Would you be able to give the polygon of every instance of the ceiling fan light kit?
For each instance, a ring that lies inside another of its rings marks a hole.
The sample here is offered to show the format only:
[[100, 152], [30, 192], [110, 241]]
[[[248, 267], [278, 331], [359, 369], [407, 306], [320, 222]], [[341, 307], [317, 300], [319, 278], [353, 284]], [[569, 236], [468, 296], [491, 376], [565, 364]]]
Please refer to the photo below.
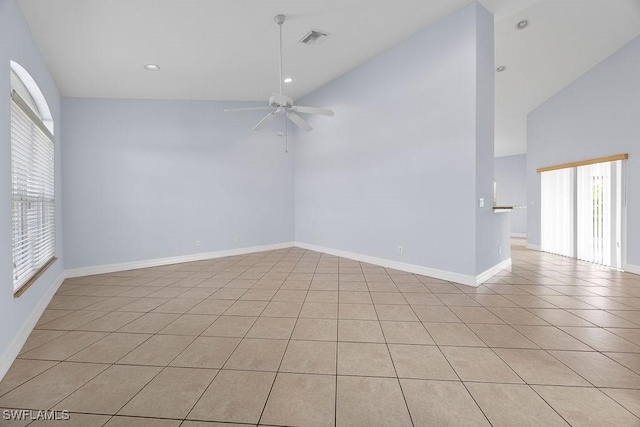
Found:
[[[282, 87], [284, 79], [283, 80], [282, 41], [282, 26], [286, 20], [286, 16], [280, 13], [273, 18], [275, 23], [279, 26], [280, 37], [279, 64], [280, 77], [279, 81], [280, 93], [273, 93], [269, 100], [269, 107], [262, 107], [235, 109], [228, 109], [224, 112], [231, 112], [255, 110], [265, 110], [270, 112], [259, 122], [253, 128], [254, 131], [261, 130], [278, 115], [283, 115], [303, 131], [307, 132], [314, 129], [297, 113], [328, 116], [330, 117], [335, 114], [332, 110], [313, 107], [296, 106], [293, 99], [283, 93]], [[293, 81], [289, 77], [287, 80]]]

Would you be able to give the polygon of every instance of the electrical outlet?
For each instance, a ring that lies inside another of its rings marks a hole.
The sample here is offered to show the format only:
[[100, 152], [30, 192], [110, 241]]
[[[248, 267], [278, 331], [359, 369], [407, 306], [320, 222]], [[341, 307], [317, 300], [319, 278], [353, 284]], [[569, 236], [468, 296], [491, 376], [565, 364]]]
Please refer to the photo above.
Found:
[[239, 237], [235, 237], [235, 242], [238, 243], [240, 242], [240, 238]]
[[199, 247], [201, 246], [201, 241], [197, 240], [196, 242], [196, 246]]
[[500, 245], [498, 249], [499, 254], [502, 254], [502, 248]]
[[403, 249], [402, 247], [398, 247], [398, 253], [401, 254], [403, 253]]

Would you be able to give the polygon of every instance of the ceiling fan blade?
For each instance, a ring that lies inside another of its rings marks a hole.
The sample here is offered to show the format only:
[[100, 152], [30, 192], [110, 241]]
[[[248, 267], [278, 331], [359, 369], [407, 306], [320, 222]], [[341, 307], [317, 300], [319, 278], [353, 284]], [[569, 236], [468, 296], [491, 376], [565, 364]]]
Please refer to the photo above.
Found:
[[298, 106], [294, 106], [290, 109], [298, 113], [311, 114], [328, 116], [330, 117], [334, 116], [334, 112], [332, 110], [312, 107]]
[[271, 112], [266, 116], [251, 130], [256, 131], [263, 129], [269, 122], [273, 120], [276, 116], [275, 112]]
[[311, 131], [313, 128], [303, 119], [297, 114], [293, 111], [289, 111], [286, 115], [288, 118], [302, 130], [306, 132]]
[[225, 109], [224, 112], [239, 112], [244, 111], [263, 110], [275, 110], [271, 107], [255, 107], [251, 108], [247, 108], [229, 109]]

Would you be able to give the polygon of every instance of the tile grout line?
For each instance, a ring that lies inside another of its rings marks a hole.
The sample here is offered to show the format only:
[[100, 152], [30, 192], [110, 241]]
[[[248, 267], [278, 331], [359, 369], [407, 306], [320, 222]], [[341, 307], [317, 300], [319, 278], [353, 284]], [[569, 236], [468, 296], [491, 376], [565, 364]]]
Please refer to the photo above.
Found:
[[[218, 271], [216, 274], [221, 272], [225, 270], [227, 268], [233, 268], [230, 266], [234, 266], [238, 264], [243, 264], [242, 267], [245, 269], [242, 271], [246, 272], [252, 268], [256, 264], [260, 262], [259, 260], [255, 260], [254, 259], [253, 264], [247, 265], [244, 264], [244, 262], [245, 257], [241, 258], [239, 258], [239, 260], [234, 263], [229, 264], [225, 264], [223, 269]], [[573, 284], [571, 283], [571, 279], [572, 277], [583, 281], [588, 281], [588, 277], [586, 278], [585, 279], [584, 275], [580, 278], [575, 276], [571, 276], [571, 271], [578, 272], [577, 274], [581, 274], [579, 269], [575, 269], [573, 270], [566, 270], [568, 274], [566, 274], [566, 284], [561, 285], [563, 286], [584, 287], [586, 286], [578, 284]], [[557, 359], [551, 354], [550, 354], [548, 349], [541, 348], [542, 352], [543, 351], [555, 360], [558, 360], [562, 365], [567, 367], [570, 371], [574, 372], [578, 377], [585, 379], [586, 382], [592, 386], [592, 387], [589, 388], [593, 388], [597, 390], [600, 390], [610, 388], [608, 387], [600, 387], [600, 388], [593, 386], [593, 383], [592, 383], [585, 378], [580, 375], [567, 365], [566, 365], [561, 361]], [[89, 311], [102, 311], [100, 310], [86, 310], [89, 308], [93, 305], [98, 305], [103, 301], [109, 300], [110, 298], [114, 298], [123, 293], [131, 292], [129, 291], [131, 290], [127, 291], [123, 291], [118, 293], [111, 296], [105, 296], [105, 298], [104, 299], [93, 304], [79, 309], [73, 310], [73, 312], [84, 311], [82, 310]], [[546, 301], [545, 299], [541, 298], [539, 298], [539, 295], [534, 294], [525, 289], [521, 289], [517, 284], [514, 284], [507, 282], [505, 284], [500, 286], [512, 286], [515, 288], [519, 289], [524, 292], [527, 292], [529, 295], [526, 296], [530, 296], [541, 299], [541, 300]], [[615, 360], [616, 359], [611, 359], [608, 355], [604, 353], [604, 349], [603, 351], [593, 349], [595, 353], [599, 353], [606, 357], [607, 357], [608, 360], [611, 360], [615, 362], [621, 367], [626, 368], [624, 369], [629, 369], [621, 363]], [[340, 284], [339, 280], [340, 272], [340, 268], [339, 264], [341, 259], [337, 256], [338, 262], [338, 309], [340, 305]], [[197, 284], [196, 286], [185, 287], [186, 290], [180, 294], [169, 299], [169, 301], [171, 300], [180, 299], [179, 296], [185, 293], [191, 291], [189, 290], [198, 288]], [[552, 277], [550, 276], [545, 276], [544, 274], [536, 273], [536, 270], [540, 270], [540, 268], [535, 266], [534, 264], [531, 264], [531, 270], [526, 270], [525, 268], [526, 271], [530, 271], [534, 274], [530, 275], [533, 277], [533, 275], [537, 274], [544, 277]], [[223, 288], [235, 279], [230, 279], [230, 281], [228, 282], [220, 288], [218, 288], [208, 296], [202, 299], [198, 299], [198, 304], [203, 301], [207, 299], [213, 294]], [[394, 371], [396, 371], [396, 378], [400, 379], [397, 376], [397, 371], [395, 367], [395, 363], [393, 359], [393, 357], [391, 357], [389, 345], [390, 344], [386, 343], [387, 340], [383, 330], [382, 329], [383, 335], [385, 338], [385, 342], [387, 345], [387, 350], [391, 358], [392, 363], [394, 367]], [[487, 293], [487, 295], [493, 295], [500, 296], [513, 303], [513, 301], [508, 296], [513, 294], [505, 294], [507, 295], [495, 292], [492, 293]], [[530, 313], [532, 315], [538, 317], [534, 314], [536, 313], [531, 312], [532, 307], [523, 307], [523, 306], [516, 303], [514, 303], [517, 307], [518, 308]], [[474, 299], [475, 302], [478, 303], [473, 297], [477, 295], [482, 295], [486, 294], [484, 292], [480, 294], [481, 293], [474, 294], [471, 292], [466, 292], [463, 290], [462, 294], [463, 294], [470, 298]], [[25, 383], [30, 381], [35, 378], [47, 371], [48, 370], [46, 370], [41, 373], [16, 386], [7, 392], [4, 393], [6, 394], [19, 387]], [[492, 352], [504, 363], [508, 366], [510, 367], [510, 365], [505, 363], [504, 360], [495, 352], [494, 348], [511, 348], [509, 347], [493, 347], [487, 346], [489, 347], [481, 347], [484, 348], [488, 348], [492, 349]], [[121, 279], [118, 283], [118, 284], [113, 284], [111, 283], [107, 285], [101, 285], [98, 283], [95, 284], [95, 286], [121, 286], [120, 284], [125, 283], [127, 279]], [[258, 279], [248, 288], [244, 288], [244, 290], [243, 294], [234, 300], [236, 302], [240, 300], [241, 296], [245, 294], [256, 284], [259, 279]], [[337, 361], [338, 363], [337, 349], [338, 345], [337, 345], [339, 341], [336, 340], [336, 401], [337, 399]], [[552, 326], [562, 332], [566, 333], [555, 323], [548, 324], [551, 322], [546, 322], [544, 323], [548, 326]], [[613, 332], [609, 331], [606, 331], [625, 341], [629, 342], [633, 344], [634, 343], [629, 340], [628, 340], [624, 337], [619, 336]], [[376, 313], [376, 317], [378, 318], [378, 323], [381, 328], [381, 322], [378, 315], [376, 305], [377, 304], [373, 303], [373, 307]], [[56, 306], [63, 304], [65, 304], [68, 302], [82, 298], [84, 296], [77, 296], [77, 297], [62, 303], [56, 304]], [[573, 315], [574, 314], [570, 312], [569, 313], [568, 308], [558, 307], [557, 309], [561, 310], [565, 313]], [[587, 345], [587, 347], [592, 347], [582, 341], [581, 339], [577, 338], [570, 334], [567, 334], [577, 341]], [[198, 271], [185, 271], [184, 273], [190, 272], [192, 276], [193, 275], [196, 275], [200, 273], [200, 271], [204, 272], [206, 270], [200, 270]], [[70, 330], [66, 330], [68, 331], [60, 330], [64, 332], [60, 337], [54, 338], [54, 340], [61, 337], [70, 332], [78, 329], [74, 329]], [[96, 293], [103, 293], [107, 290], [103, 291], [99, 289], [85, 296], [90, 296]], [[576, 298], [574, 298], [574, 295], [570, 295], [564, 294], [563, 297], [574, 299], [578, 301], [582, 301]], [[312, 284], [310, 284], [306, 291], [305, 297], [305, 301], [311, 290], [311, 286]], [[600, 308], [596, 306], [593, 306], [593, 309], [588, 309], [591, 310], [599, 310], [608, 313], [608, 311]], [[112, 332], [108, 332], [106, 336], [102, 338], [95, 342], [98, 342], [105, 338], [111, 334], [118, 332], [116, 331], [110, 331]], [[293, 332], [294, 331], [292, 331], [287, 342], [287, 349], [291, 340], [293, 340], [292, 336]], [[119, 310], [115, 309], [117, 310], [107, 311], [106, 313], [99, 317], [99, 318], [113, 312], [117, 312]], [[441, 300], [441, 299], [438, 295], [442, 294], [440, 293], [435, 293], [431, 292], [435, 297], [436, 299]], [[183, 312], [181, 313], [175, 313], [180, 315], [179, 316], [177, 320], [189, 313]], [[591, 276], [594, 277], [598, 277], [598, 280], [610, 280], [605, 277], [601, 277], [593, 275]], [[67, 359], [64, 360], [66, 361], [60, 362], [61, 361], [56, 361], [57, 363], [53, 365], [50, 369], [62, 363], [67, 361]], [[158, 335], [167, 335], [165, 334], [160, 334], [161, 331], [157, 331], [149, 336]], [[173, 286], [173, 284], [169, 284], [159, 289], [159, 290], [168, 288]], [[407, 302], [408, 303], [406, 299], [406, 295], [404, 295], [408, 292], [404, 292], [400, 291], [400, 293]], [[489, 310], [491, 312], [490, 308], [493, 308], [491, 307], [487, 307], [481, 304], [480, 302], [479, 306]], [[455, 305], [449, 305], [445, 303], [442, 305], [448, 308], [453, 307], [455, 307]], [[413, 305], [409, 304], [408, 305], [415, 315], [415, 310]], [[182, 278], [183, 279], [178, 279], [175, 283], [187, 278], [191, 276], [188, 273], [188, 275]], [[286, 347], [284, 352], [283, 357], [280, 361], [280, 367], [282, 364], [285, 353], [286, 355]], [[603, 298], [608, 299], [606, 296], [602, 296], [597, 294], [594, 294], [594, 296]], [[277, 264], [277, 262], [275, 262], [268, 271], [271, 271]], [[300, 313], [299, 311], [298, 316], [294, 324], [294, 328], [295, 330], [295, 325], [300, 317]], [[316, 271], [322, 256], [320, 253], [320, 259], [319, 257], [318, 262], [316, 265]], [[196, 336], [191, 342], [191, 343], [196, 339], [202, 336], [202, 332], [201, 334]], [[600, 327], [602, 326], [594, 325], [598, 328], [605, 330], [608, 330], [604, 327]], [[470, 323], [467, 323], [463, 321], [461, 323], [468, 327]], [[625, 407], [619, 404], [612, 398], [607, 396], [607, 397], [618, 404], [624, 408]], [[164, 371], [168, 366], [169, 365], [162, 367], [161, 371], [160, 372]], [[104, 281], [106, 282], [109, 281], [110, 277], [105, 277]], [[236, 278], [240, 277], [240, 276], [245, 273], [243, 273], [236, 274]], [[203, 283], [210, 279], [204, 279], [198, 283]], [[627, 352], [621, 352], [624, 353], [635, 354], [635, 352], [631, 351]], [[259, 259], [262, 260], [268, 257], [268, 255], [266, 255], [262, 257]], [[563, 263], [557, 263], [558, 264], [552, 264], [550, 268], [554, 266], [552, 265], [563, 265]], [[637, 309], [630, 309], [629, 312], [639, 311]], [[143, 313], [142, 316], [151, 312], [154, 310], [150, 310], [150, 311]], [[506, 324], [511, 327], [514, 328], [512, 324], [507, 322]], [[172, 272], [168, 272], [164, 275], [167, 276], [172, 274]], [[269, 301], [270, 302], [272, 302], [274, 297], [275, 297], [275, 293]], [[339, 315], [336, 324], [337, 322], [337, 326], [339, 329]], [[440, 346], [434, 341], [436, 347], [440, 349]], [[285, 255], [284, 255], [280, 257], [280, 261], [281, 260], [287, 256]], [[371, 298], [372, 293], [370, 289], [368, 293]], [[267, 306], [265, 306], [261, 312], [262, 315]], [[610, 314], [619, 318], [620, 318], [620, 316], [616, 316], [616, 314], [610, 313], [608, 314]], [[253, 324], [262, 316], [259, 315], [256, 319]], [[532, 389], [531, 384], [527, 384], [526, 382], [524, 383]], [[67, 316], [73, 313], [68, 313], [67, 315], [60, 317], [63, 318]], [[99, 319], [97, 318], [87, 322], [90, 323], [93, 321]], [[420, 321], [420, 322], [424, 329], [424, 322]], [[209, 267], [206, 268], [212, 268], [211, 266], [217, 264], [216, 262]], [[112, 366], [118, 363], [116, 362], [109, 365]], [[87, 383], [93, 380], [95, 377], [87, 381]], [[266, 403], [265, 401], [265, 405], [263, 408], [263, 412], [266, 407]], [[393, 279], [392, 277], [392, 280], [396, 286], [397, 288], [397, 285]], [[283, 285], [281, 284], [278, 290], [280, 290]], [[95, 343], [91, 343], [88, 347], [92, 346]], [[535, 281], [539, 279], [531, 279], [531, 281]], [[158, 290], [154, 290], [152, 293], [158, 292]], [[444, 294], [453, 294], [455, 293], [449, 293], [445, 292]], [[480, 338], [479, 338], [481, 342], [484, 342], [484, 340]], [[278, 373], [280, 368], [279, 367], [277, 372], [276, 373], [276, 377]], [[35, 348], [31, 350], [33, 350], [40, 347], [39, 345], [38, 347], [33, 347]], [[24, 359], [27, 360], [38, 360], [36, 359]], [[543, 287], [547, 287], [544, 285], [537, 285]], [[156, 279], [151, 279], [150, 282], [154, 281]], [[231, 289], [241, 289], [239, 288], [228, 288]], [[245, 338], [243, 337], [244, 338], [240, 338], [240, 342]], [[101, 373], [105, 371], [101, 371], [98, 375], [103, 374]], [[137, 298], [137, 301], [138, 300], [145, 297], [140, 297], [142, 298]], [[84, 350], [85, 349], [82, 349], [77, 352], [80, 352]], [[181, 355], [182, 353], [181, 351], [176, 357], [178, 357], [180, 353]], [[361, 269], [362, 271], [362, 267], [361, 264], [359, 264]], [[263, 275], [263, 276], [268, 273], [266, 271]], [[137, 319], [135, 319], [128, 323], [130, 323], [136, 320]], [[615, 353], [616, 352], [620, 352], [619, 350], [615, 350]], [[181, 270], [176, 270], [173, 272], [177, 272]], [[546, 272], [552, 270], [543, 270]], [[55, 319], [50, 322], [53, 322], [58, 319]], [[409, 413], [410, 417], [412, 416], [409, 410]], [[266, 254], [273, 253], [271, 252], [267, 252]], [[516, 275], [517, 277], [517, 274], [511, 273], [510, 274]], [[55, 311], [55, 306], [54, 308], [50, 308]], [[147, 341], [146, 340], [142, 343], [138, 345], [140, 345]], [[72, 362], [75, 363], [83, 363], [81, 362]], [[574, 351], [578, 352], [582, 351], [576, 350]], [[519, 378], [519, 373], [518, 375], [516, 371], [516, 374]], [[272, 385], [272, 389], [274, 385], [274, 383], [273, 382]], [[425, 285], [424, 282], [420, 282], [424, 285]], [[603, 285], [599, 286], [602, 287], [606, 287]], [[554, 290], [555, 289], [549, 288], [550, 290]], [[46, 344], [47, 343], [43, 343], [41, 346]], [[291, 273], [292, 269], [289, 273], [289, 276]], [[142, 277], [142, 274], [139, 276], [137, 277]], [[459, 306], [463, 308], [464, 305]], [[474, 333], [472, 329], [472, 334], [473, 332], [475, 336], [475, 331]], [[177, 334], [181, 336], [184, 334]], [[81, 285], [74, 285], [77, 286], [83, 286]], [[523, 286], [529, 286], [527, 285], [520, 285]], [[455, 295], [460, 293], [456, 292]], [[223, 311], [223, 316], [226, 311], [226, 309], [224, 313]], [[397, 290], [400, 290], [399, 286]], [[60, 310], [64, 310], [61, 307]], [[336, 330], [336, 333], [338, 333], [338, 330]], [[427, 329], [427, 333], [430, 335], [428, 331]], [[78, 353], [74, 353], [75, 356]], [[556, 385], [554, 385], [560, 387], [562, 386]], [[588, 386], [585, 386], [581, 388], [584, 388]], [[71, 394], [75, 393], [75, 391], [71, 393]], [[405, 399], [405, 405], [406, 403], [406, 397]], [[614, 300], [612, 301], [619, 302], [615, 300]], [[627, 320], [623, 318], [622, 318], [620, 319]], [[53, 341], [52, 339], [48, 342]], [[68, 357], [71, 358], [73, 355]], [[108, 367], [104, 370], [109, 369]], [[573, 387], [571, 386], [565, 386], [568, 387]], [[522, 268], [518, 266], [517, 268]], [[491, 291], [490, 287], [488, 289]], [[404, 391], [403, 393], [403, 398], [404, 396]], [[637, 329], [635, 328], [630, 328], [633, 329]], [[101, 332], [105, 332], [103, 331], [98, 331]], [[561, 350], [561, 351], [565, 351], [566, 350]], [[464, 384], [464, 382], [460, 381], [461, 382]], [[402, 391], [402, 388], [400, 384], [401, 389]], [[232, 258], [234, 257], [230, 257], [228, 258]], [[303, 304], [304, 306], [304, 302], [303, 300]], [[220, 315], [218, 315], [219, 319]], [[215, 321], [211, 323], [215, 323]], [[44, 329], [42, 330], [46, 330], [48, 329]], [[244, 334], [246, 335], [248, 332]], [[490, 382], [488, 383], [492, 383], [494, 382]], [[84, 386], [84, 385], [80, 387], [80, 388]], [[628, 411], [626, 408], [624, 409]], [[173, 323], [172, 321], [170, 324]], [[43, 326], [46, 325], [45, 323]], [[291, 252], [291, 250], [288, 251]], [[175, 360], [175, 358], [174, 359], [171, 360]], [[196, 264], [198, 263], [193, 263]], [[577, 273], [572, 273], [575, 274]], [[498, 279], [501, 280], [503, 279]], [[491, 285], [490, 283], [489, 286]], [[550, 304], [553, 305], [555, 304]], [[540, 319], [543, 320], [545, 319]], [[630, 322], [633, 323], [635, 322]], [[209, 327], [211, 326], [210, 324]], [[89, 332], [91, 331], [86, 331]], [[148, 339], [151, 337], [147, 338]], [[189, 347], [188, 345], [187, 348]], [[86, 362], [89, 363], [91, 362]], [[449, 364], [451, 367], [450, 363]], [[616, 387], [619, 388], [621, 387]], [[268, 402], [268, 397], [267, 400]], [[337, 404], [336, 407], [337, 409]], [[313, 279], [312, 282], [313, 283]]]
[[[209, 389], [221, 371], [231, 358], [242, 342], [246, 336], [253, 327], [260, 317], [260, 315], [258, 315], [252, 324], [247, 330], [243, 336], [239, 340], [233, 351], [229, 353], [229, 355], [221, 366], [216, 373], [211, 381], [196, 400], [188, 412], [183, 421], [186, 421], [187, 419], [199, 402]], [[259, 279], [257, 279], [254, 285], [269, 272], [273, 268], [271, 268], [263, 274]], [[248, 288], [242, 295], [246, 294], [251, 288]], [[265, 310], [267, 306], [265, 306], [260, 314]], [[262, 259], [266, 258], [269, 255], [265, 255]], [[289, 253], [291, 251], [287, 251], [285, 255]], [[240, 301], [239, 297], [236, 301]], [[223, 313], [221, 316], [225, 314]], [[274, 379], [275, 382], [275, 376]]]
[[[160, 367], [161, 368], [156, 375], [155, 375], [141, 388], [124, 404], [111, 416], [114, 417], [130, 402], [138, 395], [156, 378], [169, 367], [170, 363], [178, 357], [181, 352], [173, 358], [166, 366]], [[153, 337], [157, 335], [157, 333], [152, 333], [148, 338], [133, 349], [129, 352], [110, 365], [109, 367], [102, 371], [100, 373], [77, 389], [74, 393], [95, 379], [96, 377], [117, 364], [117, 361], [121, 360], [136, 349], [138, 348]], [[196, 339], [197, 338], [193, 338], [190, 342], [189, 346]], [[219, 371], [214, 376], [211, 381], [212, 383]], [[65, 399], [72, 395], [71, 394], [65, 398]]]
[[[305, 298], [302, 303], [299, 310], [288, 340], [281, 358], [268, 394], [259, 417], [257, 424], [259, 424], [263, 417], [272, 392], [279, 375], [281, 367], [287, 352], [291, 339], [299, 318], [305, 302], [308, 295], [311, 287], [313, 283], [313, 278], [315, 275], [315, 271], [317, 271], [317, 267], [321, 260], [321, 256], [320, 256], [317, 263], [308, 288], [307, 289], [305, 294]], [[279, 291], [282, 286], [291, 275], [293, 271], [288, 274], [283, 283], [278, 289]], [[306, 252], [306, 249], [302, 254], [300, 258], [301, 260]], [[297, 261], [296, 268], [300, 261], [300, 260]]]
[[[340, 331], [339, 325], [340, 323], [339, 315], [340, 305], [340, 257], [338, 260], [338, 282], [337, 299], [336, 330], [335, 353], [335, 381], [334, 404], [334, 426], [337, 426], [338, 420], [337, 416], [338, 412], [338, 361], [339, 355], [338, 351], [340, 339], [339, 331]], [[362, 271], [362, 267], [360, 262], [358, 262], [358, 267], [362, 273], [364, 278], [364, 274]]]
[[[415, 423], [408, 404], [395, 364], [395, 362], [391, 353], [387, 339], [379, 317], [378, 311], [375, 302], [370, 294], [370, 296], [372, 299], [374, 311], [376, 313], [376, 317], [378, 321], [378, 324], [382, 332], [385, 343], [385, 345], [395, 373], [396, 375], [396, 380], [400, 389], [411, 424], [415, 427]], [[397, 289], [397, 284], [385, 267], [385, 270], [391, 279], [391, 280]], [[415, 313], [412, 308], [410, 308], [413, 314], [417, 317]], [[365, 282], [368, 288], [369, 285], [365, 278]], [[400, 293], [406, 302], [406, 299], [402, 293]], [[370, 288], [368, 293], [371, 294]]]

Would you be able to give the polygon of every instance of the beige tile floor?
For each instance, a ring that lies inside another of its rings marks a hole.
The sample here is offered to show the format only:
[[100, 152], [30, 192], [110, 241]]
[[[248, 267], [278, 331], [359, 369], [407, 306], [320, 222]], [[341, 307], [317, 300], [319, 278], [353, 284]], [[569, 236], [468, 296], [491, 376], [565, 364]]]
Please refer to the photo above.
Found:
[[[198, 426], [229, 425], [329, 426], [564, 425], [615, 426], [640, 425], [640, 277], [524, 249], [519, 242], [513, 248], [514, 265], [477, 289], [296, 248], [66, 280], [54, 297], [0, 387], [0, 408], [49, 409], [70, 410], [72, 419], [62, 426]], [[0, 425], [27, 425], [0, 419]]]

